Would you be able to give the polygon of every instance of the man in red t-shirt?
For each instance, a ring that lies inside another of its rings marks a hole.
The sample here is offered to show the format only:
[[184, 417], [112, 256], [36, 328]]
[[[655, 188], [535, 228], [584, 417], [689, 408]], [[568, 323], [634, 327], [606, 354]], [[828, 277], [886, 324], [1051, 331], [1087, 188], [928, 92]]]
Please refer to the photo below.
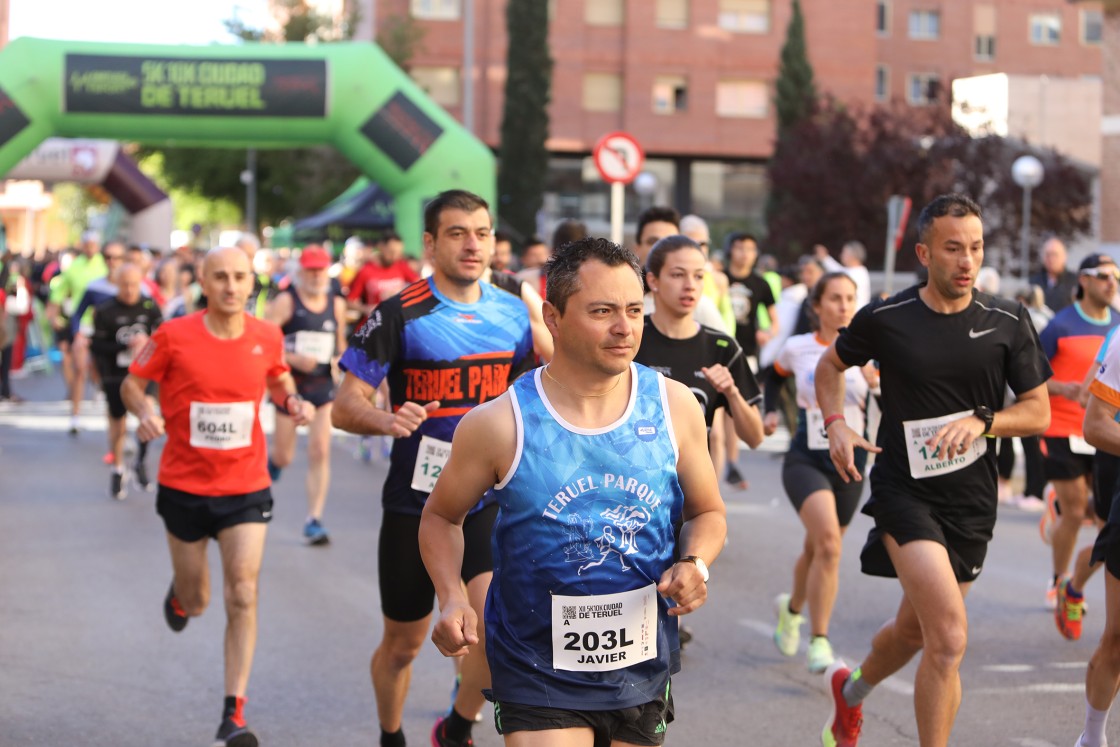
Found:
[[[258, 740], [245, 724], [243, 709], [256, 639], [257, 588], [267, 526], [272, 510], [265, 440], [258, 413], [265, 390], [300, 425], [310, 422], [315, 409], [297, 394], [295, 383], [284, 360], [282, 332], [276, 325], [259, 320], [244, 312], [255, 279], [246, 254], [235, 247], [212, 250], [203, 262], [202, 285], [209, 302], [207, 309], [161, 325], [131, 365], [120, 391], [127, 408], [141, 420], [136, 435], [145, 442], [167, 434], [159, 470], [157, 508], [165, 523], [174, 576], [164, 603], [165, 619], [174, 632], [182, 631], [190, 617], [202, 614], [210, 597], [207, 552], [209, 537], [217, 540], [221, 556], [227, 620], [225, 643], [225, 704], [215, 744], [233, 747], [256, 747]], [[143, 393], [151, 381], [159, 383], [160, 413]]]
[[407, 285], [420, 279], [419, 275], [412, 269], [404, 258], [404, 246], [400, 236], [392, 230], [382, 236], [376, 257], [363, 266], [352, 281], [347, 299], [351, 308], [360, 312], [363, 319], [355, 328], [359, 328], [368, 314], [381, 302], [397, 294]]

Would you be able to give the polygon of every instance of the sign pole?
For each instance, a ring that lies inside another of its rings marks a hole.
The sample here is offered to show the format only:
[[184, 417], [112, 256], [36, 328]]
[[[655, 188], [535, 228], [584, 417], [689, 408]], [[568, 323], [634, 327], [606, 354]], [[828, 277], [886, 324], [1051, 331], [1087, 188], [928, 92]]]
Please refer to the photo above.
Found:
[[626, 133], [614, 132], [603, 136], [597, 143], [592, 154], [593, 160], [603, 179], [611, 185], [610, 196], [611, 241], [621, 246], [623, 239], [625, 196], [625, 185], [631, 183], [640, 171], [644, 160], [644, 153], [641, 147], [632, 136]]
[[625, 197], [624, 183], [616, 181], [611, 184], [610, 214], [611, 218], [611, 241], [617, 244], [621, 245], [623, 241], [623, 232]]

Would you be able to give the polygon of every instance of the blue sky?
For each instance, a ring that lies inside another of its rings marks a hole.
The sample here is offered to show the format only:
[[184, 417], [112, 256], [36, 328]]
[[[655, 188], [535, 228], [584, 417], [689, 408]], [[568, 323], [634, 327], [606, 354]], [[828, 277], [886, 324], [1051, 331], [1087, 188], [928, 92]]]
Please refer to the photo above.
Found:
[[221, 22], [236, 13], [250, 26], [263, 27], [266, 16], [266, 0], [188, 0], [57, 0], [50, 2], [43, 0], [10, 0], [10, 39], [26, 36], [55, 39], [162, 44], [203, 44], [232, 41]]

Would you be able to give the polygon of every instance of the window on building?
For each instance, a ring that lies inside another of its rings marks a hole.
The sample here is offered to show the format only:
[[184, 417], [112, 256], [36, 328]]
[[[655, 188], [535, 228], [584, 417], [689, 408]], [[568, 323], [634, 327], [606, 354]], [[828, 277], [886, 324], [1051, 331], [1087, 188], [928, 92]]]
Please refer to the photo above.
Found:
[[991, 61], [995, 59], [995, 37], [992, 35], [986, 35], [976, 34], [974, 41], [974, 58], [978, 61]]
[[1101, 10], [1080, 10], [1080, 17], [1081, 40], [1084, 45], [1098, 45], [1102, 43], [1103, 29], [1103, 18]]
[[758, 118], [764, 118], [768, 115], [769, 95], [769, 90], [767, 85], [764, 81], [752, 80], [727, 80], [718, 82], [716, 93], [716, 114], [725, 117]]
[[1061, 16], [1056, 13], [1031, 14], [1029, 19], [1030, 43], [1038, 45], [1056, 45], [1060, 43], [1061, 31]]
[[622, 79], [620, 75], [615, 73], [585, 73], [583, 79], [583, 110], [590, 112], [615, 112], [620, 110], [622, 101]]
[[890, 32], [891, 10], [890, 0], [877, 0], [876, 7], [876, 31], [881, 36], [889, 36]]
[[764, 34], [770, 32], [772, 0], [719, 0], [719, 9], [718, 22], [720, 27], [726, 30], [741, 33], [755, 33]]
[[916, 10], [909, 13], [909, 35], [910, 39], [927, 40], [937, 40], [940, 36], [940, 12], [936, 10]]
[[908, 76], [907, 95], [907, 101], [913, 105], [926, 105], [936, 100], [940, 93], [940, 80], [938, 75], [934, 73], [913, 73]]
[[414, 18], [430, 20], [458, 20], [461, 16], [461, 0], [410, 0], [410, 6], [411, 14]]
[[655, 23], [658, 28], [671, 29], [684, 29], [688, 27], [689, 21], [689, 5], [687, 0], [657, 0], [655, 11]]
[[410, 77], [438, 104], [445, 107], [454, 107], [460, 105], [462, 87], [458, 68], [449, 66], [443, 67], [423, 67], [415, 66], [410, 69]]
[[888, 100], [890, 96], [889, 83], [889, 67], [885, 65], [877, 65], [875, 73], [875, 97], [877, 101], [884, 101]]
[[584, 19], [586, 24], [596, 26], [621, 26], [624, 21], [624, 0], [584, 0]]
[[995, 58], [996, 38], [996, 9], [994, 5], [988, 4], [978, 4], [973, 7], [974, 23], [974, 58], [978, 61], [990, 61]]
[[677, 75], [660, 75], [655, 78], [652, 93], [652, 101], [653, 111], [658, 114], [671, 114], [675, 112], [687, 110], [687, 89], [685, 77]]

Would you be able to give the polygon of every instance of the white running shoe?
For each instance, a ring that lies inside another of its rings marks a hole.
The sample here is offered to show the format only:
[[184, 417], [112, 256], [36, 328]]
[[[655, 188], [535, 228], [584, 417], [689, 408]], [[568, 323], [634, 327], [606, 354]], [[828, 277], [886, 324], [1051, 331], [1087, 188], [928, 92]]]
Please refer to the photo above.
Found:
[[800, 633], [799, 629], [803, 621], [803, 615], [791, 613], [789, 609], [790, 594], [782, 593], [776, 597], [774, 603], [778, 621], [773, 637], [776, 646], [783, 655], [790, 657], [796, 655], [800, 640]]
[[816, 636], [809, 642], [807, 657], [808, 671], [813, 674], [822, 674], [835, 660], [834, 653], [828, 638], [825, 636]]

